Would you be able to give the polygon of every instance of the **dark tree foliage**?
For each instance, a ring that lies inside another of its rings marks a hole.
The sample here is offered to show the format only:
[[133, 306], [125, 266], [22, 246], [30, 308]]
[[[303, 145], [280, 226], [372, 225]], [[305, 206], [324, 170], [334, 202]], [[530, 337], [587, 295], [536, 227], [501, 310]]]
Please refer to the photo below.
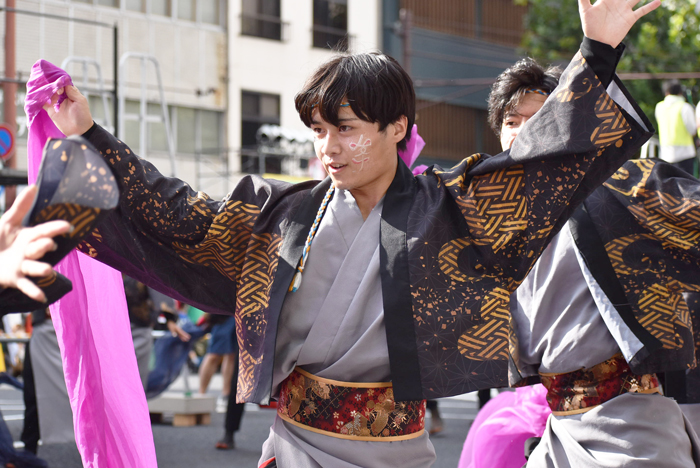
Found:
[[[696, 0], [663, 0], [662, 6], [640, 20], [632, 29], [624, 41], [626, 51], [618, 67], [618, 73], [700, 72], [700, 16], [696, 8]], [[582, 36], [582, 32], [578, 12], [578, 2], [574, 0], [513, 0], [516, 5], [528, 5], [528, 12], [525, 19], [527, 31], [522, 42], [523, 53], [533, 57], [543, 63], [567, 63], [578, 49]], [[642, 108], [653, 119], [654, 104], [664, 98], [661, 88], [662, 79], [645, 80], [626, 80], [625, 84]], [[689, 100], [696, 105], [700, 97], [700, 79], [681, 80], [689, 91]]]

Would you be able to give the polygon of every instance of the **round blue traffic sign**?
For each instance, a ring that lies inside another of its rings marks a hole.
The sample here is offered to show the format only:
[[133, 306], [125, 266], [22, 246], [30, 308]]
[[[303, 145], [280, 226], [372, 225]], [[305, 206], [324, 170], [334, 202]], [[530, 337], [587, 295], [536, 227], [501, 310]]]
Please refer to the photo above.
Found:
[[0, 157], [4, 160], [10, 157], [14, 149], [14, 143], [15, 141], [14, 134], [8, 126], [4, 124], [0, 124]]

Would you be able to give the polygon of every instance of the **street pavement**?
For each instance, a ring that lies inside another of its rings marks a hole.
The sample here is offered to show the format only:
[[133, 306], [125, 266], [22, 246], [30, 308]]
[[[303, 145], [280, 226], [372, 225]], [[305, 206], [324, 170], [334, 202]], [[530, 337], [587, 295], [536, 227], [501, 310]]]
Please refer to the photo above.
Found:
[[[236, 449], [228, 452], [214, 449], [214, 443], [223, 436], [224, 413], [212, 413], [211, 424], [207, 426], [173, 427], [166, 413], [164, 422], [152, 425], [158, 463], [162, 468], [218, 468], [223, 467], [240, 468], [255, 468], [260, 456], [262, 444], [269, 434], [269, 428], [275, 416], [274, 410], [247, 403], [240, 430], [236, 435]], [[431, 437], [438, 458], [433, 468], [456, 468], [469, 426], [477, 413], [477, 399], [475, 393], [439, 400], [439, 408], [444, 421], [444, 432]], [[4, 384], [0, 384], [0, 409], [19, 450], [22, 445], [19, 439], [23, 424], [23, 404], [21, 392]], [[74, 444], [52, 444], [39, 446], [38, 456], [46, 460], [51, 468], [74, 468], [82, 466], [79, 454]], [[219, 395], [221, 390], [221, 379], [218, 373], [212, 380], [209, 389], [210, 395]], [[181, 378], [170, 387], [169, 391], [184, 391], [184, 380]], [[188, 376], [189, 388], [198, 389], [197, 376]], [[429, 413], [426, 427], [430, 427]]]

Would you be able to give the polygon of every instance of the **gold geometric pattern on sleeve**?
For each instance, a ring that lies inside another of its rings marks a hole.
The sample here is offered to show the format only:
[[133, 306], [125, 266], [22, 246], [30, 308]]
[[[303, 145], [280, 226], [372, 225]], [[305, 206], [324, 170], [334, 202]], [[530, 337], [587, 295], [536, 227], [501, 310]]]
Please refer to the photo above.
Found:
[[[619, 187], [616, 187], [608, 182], [602, 184], [611, 190], [616, 191], [628, 197], [636, 197], [643, 191], [648, 179], [650, 176], [655, 165], [655, 161], [648, 159], [638, 159], [629, 161], [638, 167], [641, 173], [641, 177], [638, 177], [638, 183], [626, 190]], [[610, 177], [612, 180], [625, 181], [629, 179], [630, 175], [629, 170], [624, 167], [622, 167]]]
[[597, 147], [606, 147], [614, 142], [618, 148], [623, 144], [621, 137], [631, 130], [629, 123], [625, 120], [621, 112], [619, 112], [616, 105], [610, 96], [606, 94], [602, 94], [597, 100], [595, 107], [595, 112], [597, 117], [602, 120], [601, 125], [594, 130], [591, 136], [591, 142]]
[[242, 318], [257, 314], [267, 308], [273, 276], [278, 264], [278, 257], [277, 252], [282, 240], [281, 236], [268, 233], [261, 235], [251, 235], [246, 261], [241, 270], [240, 280], [238, 284], [236, 302], [236, 316]]
[[41, 223], [50, 220], [57, 220], [59, 219], [68, 221], [75, 229], [71, 232], [64, 235], [68, 237], [85, 237], [94, 226], [95, 219], [101, 211], [99, 208], [94, 208], [72, 203], [58, 203], [46, 207], [37, 215], [36, 222]]
[[582, 68], [585, 64], [585, 60], [579, 51], [572, 59], [569, 66], [570, 71], [563, 76], [563, 80], [559, 84], [558, 90], [552, 97], [560, 102], [569, 102], [573, 100], [576, 100], [588, 94], [594, 86], [590, 79], [585, 78], [582, 83], [587, 86], [576, 91], [573, 90], [573, 80], [580, 74], [574, 70]]
[[[648, 258], [643, 259], [645, 263], [640, 268], [631, 266], [626, 263], [623, 257], [624, 252], [627, 247], [639, 241], [646, 240], [654, 241], [656, 240], [652, 235], [646, 234], [636, 234], [615, 239], [609, 242], [605, 247], [615, 272], [619, 275], [632, 275], [644, 273], [651, 269]], [[654, 271], [654, 273], [660, 274], [664, 271]]]
[[508, 291], [499, 287], [488, 293], [481, 303], [481, 321], [459, 337], [458, 348], [461, 354], [470, 359], [479, 361], [494, 360], [508, 360], [509, 341], [508, 337], [510, 316], [509, 309], [509, 301], [510, 295]]
[[697, 246], [700, 239], [700, 231], [696, 229], [700, 222], [700, 201], [676, 197], [659, 192], [654, 192], [653, 196], [644, 196], [644, 204], [628, 207], [631, 213], [642, 222], [644, 226], [653, 231], [655, 235], [679, 248], [686, 249]]
[[673, 279], [667, 271], [668, 267], [665, 263], [657, 263], [648, 258], [643, 258], [640, 266], [634, 267], [627, 264], [624, 259], [624, 249], [638, 241], [648, 240], [655, 241], [657, 237], [647, 234], [637, 234], [616, 239], [606, 244], [606, 250], [617, 275], [633, 275], [641, 278], [644, 273], [652, 272], [657, 282], [646, 287], [640, 294], [637, 302], [640, 314], [637, 318], [640, 324], [663, 344], [665, 349], [679, 349], [683, 347], [684, 341], [678, 331], [681, 327], [692, 331], [692, 325], [687, 305], [681, 293], [683, 291], [699, 291], [700, 287], [690, 284], [685, 284]]
[[247, 352], [243, 346], [239, 346], [239, 367], [240, 367], [237, 381], [236, 398], [239, 402], [245, 401], [251, 398], [254, 387], [255, 380], [253, 374], [255, 369], [262, 363], [263, 357], [261, 356], [257, 359], [255, 359]]
[[676, 331], [676, 327], [683, 327], [690, 330], [689, 313], [687, 306], [681, 294], [670, 291], [660, 284], [656, 284], [641, 293], [639, 304], [642, 314], [639, 321], [642, 326], [663, 343], [663, 348], [670, 349], [679, 349], [683, 347], [684, 341]]
[[494, 172], [475, 177], [470, 184], [466, 196], [455, 197], [457, 202], [468, 225], [472, 239], [476, 239], [479, 245], [490, 244], [493, 252], [497, 252], [508, 244], [512, 238], [525, 229], [528, 225], [527, 212], [527, 199], [523, 196], [524, 188], [524, 170], [520, 164]]
[[[442, 246], [438, 256], [439, 264], [442, 273], [455, 281], [466, 282], [470, 280], [470, 277], [463, 273], [459, 267], [459, 254], [465, 248], [471, 245], [486, 245], [486, 242], [474, 242], [469, 238], [459, 238], [446, 243]], [[483, 271], [483, 265], [476, 264], [471, 267], [478, 273], [480, 277], [493, 276]]]
[[[266, 233], [261, 235], [251, 234], [247, 248], [246, 260], [241, 270], [236, 293], [236, 307], [235, 318], [238, 337], [259, 343], [263, 343], [267, 325], [266, 316], [264, 312], [268, 307], [272, 281], [278, 265], [278, 251], [282, 240], [281, 235]], [[256, 358], [250, 353], [246, 343], [239, 343], [240, 353], [239, 365], [238, 390], [239, 400], [247, 398], [253, 390], [255, 368], [261, 363], [263, 358], [262, 354]]]
[[231, 280], [236, 280], [238, 270], [247, 250], [247, 244], [255, 222], [260, 212], [259, 208], [254, 205], [245, 204], [239, 201], [229, 201], [218, 215], [214, 218], [203, 241], [195, 245], [190, 245], [180, 242], [173, 243], [173, 248], [183, 259], [191, 263], [211, 266]]

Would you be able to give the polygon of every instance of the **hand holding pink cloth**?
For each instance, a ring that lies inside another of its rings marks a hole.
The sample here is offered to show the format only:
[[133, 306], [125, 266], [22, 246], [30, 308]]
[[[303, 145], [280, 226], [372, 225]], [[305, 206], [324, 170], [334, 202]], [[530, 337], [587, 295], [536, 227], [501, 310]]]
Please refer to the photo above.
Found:
[[524, 442], [531, 437], [541, 437], [545, 429], [547, 419], [551, 412], [546, 400], [547, 389], [540, 384], [518, 388], [514, 392], [503, 392], [491, 400], [480, 410], [470, 428], [459, 462], [458, 468], [521, 468], [526, 462], [524, 454]]
[[[54, 268], [73, 282], [73, 290], [50, 307], [62, 357], [65, 379], [72, 409], [76, 442], [85, 467], [115, 468], [134, 467], [156, 467], [157, 463], [146, 399], [137, 368], [121, 273], [74, 250]], [[64, 138], [43, 108], [60, 88], [72, 84], [72, 80], [65, 71], [46, 61], [40, 60], [33, 65], [27, 88], [25, 108], [28, 120], [28, 169], [30, 183], [36, 180], [41, 161], [43, 147], [49, 138]], [[65, 93], [59, 96], [58, 107], [65, 97]]]

